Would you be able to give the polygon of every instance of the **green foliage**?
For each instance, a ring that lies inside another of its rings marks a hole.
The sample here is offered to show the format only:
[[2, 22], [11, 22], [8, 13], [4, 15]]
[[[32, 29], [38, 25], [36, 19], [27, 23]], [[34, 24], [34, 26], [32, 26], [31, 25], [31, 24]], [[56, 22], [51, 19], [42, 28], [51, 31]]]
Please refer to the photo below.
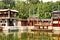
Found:
[[5, 5], [4, 9], [5, 8], [11, 8], [15, 6], [15, 1], [13, 0], [2, 0], [2, 1]]
[[[42, 19], [45, 18], [46, 19], [47, 18], [51, 18], [51, 16], [52, 10], [56, 10], [54, 11], [58, 10], [58, 5], [60, 5], [60, 2], [47, 2], [43, 3], [43, 2], [31, 3], [36, 1], [37, 0], [29, 0], [29, 3], [21, 2], [17, 2], [15, 9], [19, 11], [18, 15], [16, 16], [19, 18], [28, 18], [30, 12], [30, 15], [35, 15]], [[33, 2], [31, 2], [31, 1], [32, 1]], [[52, 7], [53, 7], [53, 8], [52, 9]], [[30, 10], [30, 11], [29, 12], [29, 10]]]
[[28, 0], [30, 3], [35, 4], [39, 3], [39, 0]]
[[[44, 2], [37, 0], [27, 0], [27, 2], [20, 1], [16, 1], [16, 2], [13, 0], [2, 0], [2, 2], [0, 2], [0, 9], [4, 9], [8, 8], [18, 10], [19, 11], [17, 15], [17, 18], [22, 18], [26, 19], [30, 16], [28, 15], [35, 15], [42, 19], [46, 18], [44, 19], [48, 18], [51, 18], [51, 15], [52, 11], [60, 10], [60, 2], [56, 1], [58, 2], [46, 2], [42, 3]], [[59, 4], [59, 9], [58, 7]]]
[[3, 2], [0, 2], [0, 9], [3, 9], [5, 5]]
[[18, 2], [16, 5], [15, 9], [19, 11], [19, 14], [18, 12], [17, 17], [22, 18], [27, 18], [28, 17], [28, 13], [29, 9], [28, 8], [30, 7], [24, 4], [26, 3], [22, 2]]

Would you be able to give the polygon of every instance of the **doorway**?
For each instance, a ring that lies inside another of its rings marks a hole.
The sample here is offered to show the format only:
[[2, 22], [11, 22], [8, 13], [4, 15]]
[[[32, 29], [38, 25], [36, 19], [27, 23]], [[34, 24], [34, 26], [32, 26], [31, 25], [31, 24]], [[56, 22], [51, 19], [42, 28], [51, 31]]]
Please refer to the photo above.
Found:
[[10, 19], [8, 21], [8, 26], [14, 26], [13, 21], [14, 20]]

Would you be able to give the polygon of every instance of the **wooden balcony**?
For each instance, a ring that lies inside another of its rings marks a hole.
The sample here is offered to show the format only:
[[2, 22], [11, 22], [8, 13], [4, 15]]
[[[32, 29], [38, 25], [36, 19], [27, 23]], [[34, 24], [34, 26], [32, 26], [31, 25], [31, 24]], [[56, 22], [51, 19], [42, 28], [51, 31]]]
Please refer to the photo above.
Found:
[[0, 16], [0, 18], [4, 19], [5, 18], [17, 18], [13, 16], [7, 17], [9, 16]]
[[46, 32], [52, 32], [52, 29], [47, 28], [50, 27], [50, 24], [46, 22], [45, 23], [37, 24], [36, 23], [34, 29], [30, 29], [33, 31], [38, 31], [43, 32], [41, 31]]
[[0, 19], [8, 19], [10, 17], [0, 17]]

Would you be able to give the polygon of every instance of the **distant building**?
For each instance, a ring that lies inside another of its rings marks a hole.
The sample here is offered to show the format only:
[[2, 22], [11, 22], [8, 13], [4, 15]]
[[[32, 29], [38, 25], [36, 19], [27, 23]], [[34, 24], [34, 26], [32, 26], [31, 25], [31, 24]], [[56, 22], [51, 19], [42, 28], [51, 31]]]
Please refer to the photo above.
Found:
[[33, 16], [29, 17], [26, 19], [18, 19], [18, 23], [19, 25], [17, 26], [34, 26], [34, 24], [36, 24], [40, 22], [40, 21], [41, 20], [36, 17], [31, 17]]

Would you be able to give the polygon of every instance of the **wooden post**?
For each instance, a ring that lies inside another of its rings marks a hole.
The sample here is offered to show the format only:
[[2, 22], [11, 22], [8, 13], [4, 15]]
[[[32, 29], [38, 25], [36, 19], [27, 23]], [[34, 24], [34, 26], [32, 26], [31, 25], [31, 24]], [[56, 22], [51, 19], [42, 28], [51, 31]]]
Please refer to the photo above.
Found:
[[10, 11], [8, 11], [8, 18], [10, 18]]
[[34, 20], [32, 20], [33, 25], [34, 27]]

